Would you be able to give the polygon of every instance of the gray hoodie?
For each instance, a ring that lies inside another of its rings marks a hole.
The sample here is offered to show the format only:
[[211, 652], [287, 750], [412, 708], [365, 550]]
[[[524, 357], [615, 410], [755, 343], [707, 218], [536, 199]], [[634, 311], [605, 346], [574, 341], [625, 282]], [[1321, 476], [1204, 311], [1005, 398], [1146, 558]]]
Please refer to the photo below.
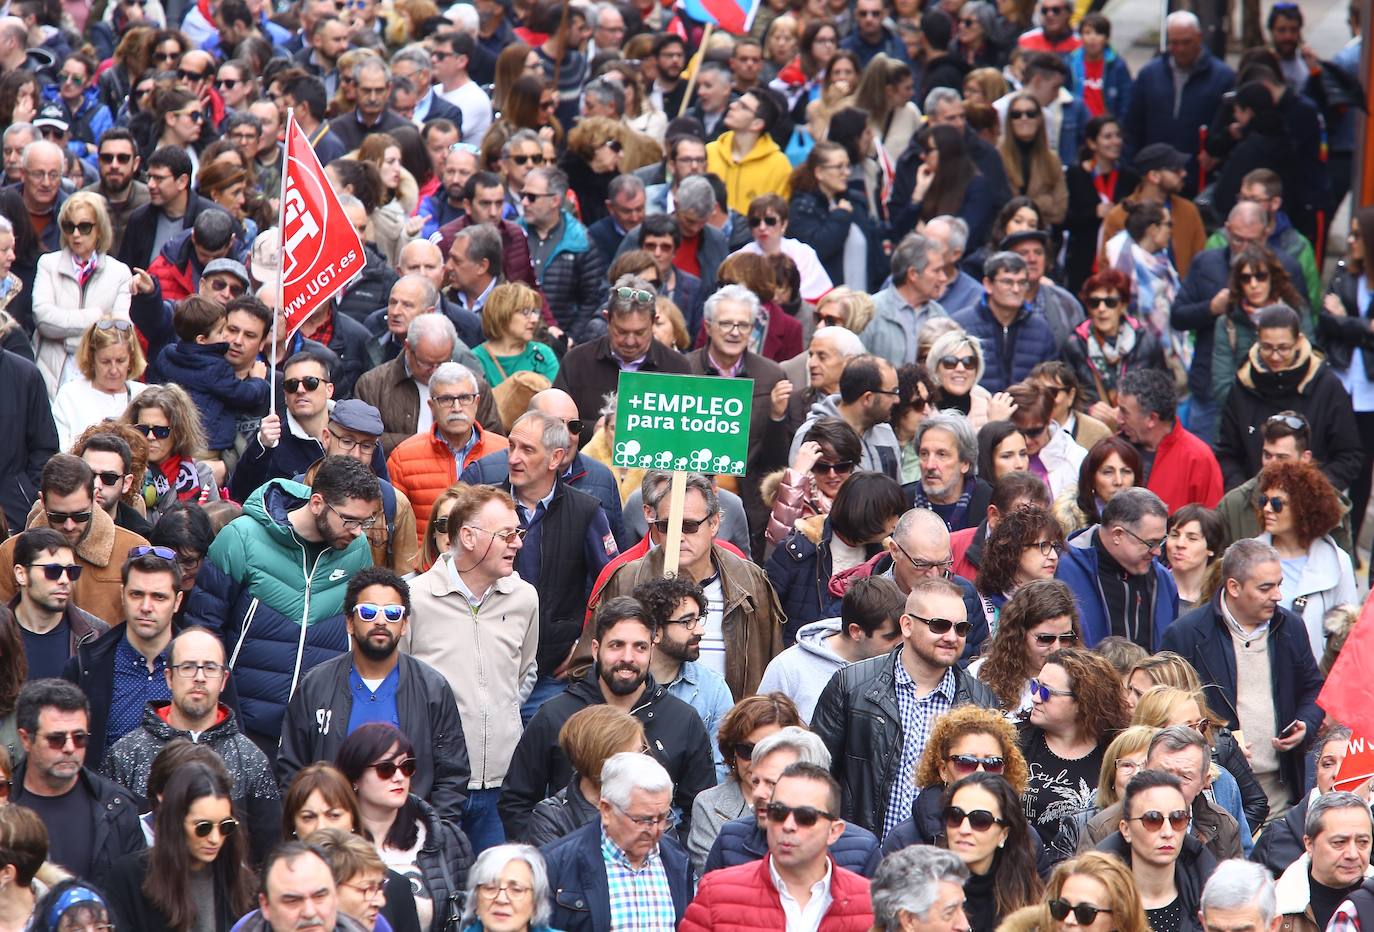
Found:
[[822, 691], [836, 671], [850, 663], [830, 649], [825, 640], [829, 635], [841, 632], [842, 621], [838, 618], [829, 618], [807, 624], [799, 630], [795, 644], [773, 658], [768, 665], [756, 691], [760, 694], [776, 691], [782, 692], [794, 701], [803, 720], [809, 723], [814, 709]]
[[[859, 469], [883, 472], [895, 479], [899, 479], [901, 456], [899, 443], [890, 424], [882, 423], [871, 426], [862, 436], [863, 453]], [[824, 417], [838, 417], [844, 420], [838, 409], [840, 394], [831, 394], [813, 403], [809, 414], [794, 436], [789, 453], [789, 463], [794, 461], [807, 432], [816, 421]]]

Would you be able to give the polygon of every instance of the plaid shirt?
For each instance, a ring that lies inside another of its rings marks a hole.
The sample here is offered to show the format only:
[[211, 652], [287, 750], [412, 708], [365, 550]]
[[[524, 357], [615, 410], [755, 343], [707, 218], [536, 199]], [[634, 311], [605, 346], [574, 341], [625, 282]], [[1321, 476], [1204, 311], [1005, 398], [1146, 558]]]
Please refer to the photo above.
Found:
[[906, 669], [899, 654], [894, 665], [894, 682], [903, 738], [899, 768], [891, 787], [891, 793], [883, 827], [884, 836], [901, 822], [911, 817], [916, 790], [914, 779], [917, 764], [936, 720], [953, 707], [956, 691], [956, 680], [952, 669], [948, 670], [936, 688], [924, 697], [918, 698], [915, 684]]
[[669, 884], [657, 845], [647, 856], [642, 867], [636, 870], [623, 852], [608, 836], [603, 828], [601, 835], [601, 850], [606, 870], [610, 901], [611, 931], [624, 930], [638, 932], [674, 932], [678, 919]]

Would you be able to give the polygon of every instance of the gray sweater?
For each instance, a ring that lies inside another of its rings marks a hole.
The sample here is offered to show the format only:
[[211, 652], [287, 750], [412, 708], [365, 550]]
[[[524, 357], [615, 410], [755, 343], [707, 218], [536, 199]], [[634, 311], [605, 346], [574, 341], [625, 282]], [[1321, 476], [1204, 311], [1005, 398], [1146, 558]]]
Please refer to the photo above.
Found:
[[841, 632], [842, 621], [838, 618], [829, 618], [810, 623], [799, 630], [796, 643], [773, 658], [766, 669], [758, 688], [759, 695], [778, 690], [793, 699], [803, 720], [809, 722], [820, 695], [834, 673], [850, 663], [829, 648], [825, 640], [829, 635]]

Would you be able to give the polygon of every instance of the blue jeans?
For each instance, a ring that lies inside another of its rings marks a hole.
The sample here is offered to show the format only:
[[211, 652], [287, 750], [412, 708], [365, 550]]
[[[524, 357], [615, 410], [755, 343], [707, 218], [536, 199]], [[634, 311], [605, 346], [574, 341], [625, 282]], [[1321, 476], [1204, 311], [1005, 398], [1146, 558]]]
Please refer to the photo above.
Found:
[[527, 727], [534, 714], [545, 702], [564, 691], [568, 684], [564, 681], [548, 676], [540, 675], [529, 697], [522, 706], [520, 712], [523, 726]]
[[481, 854], [484, 850], [505, 843], [504, 829], [498, 813], [497, 806], [501, 793], [500, 787], [486, 789], [469, 790], [461, 822], [461, 827], [471, 843], [474, 855]]

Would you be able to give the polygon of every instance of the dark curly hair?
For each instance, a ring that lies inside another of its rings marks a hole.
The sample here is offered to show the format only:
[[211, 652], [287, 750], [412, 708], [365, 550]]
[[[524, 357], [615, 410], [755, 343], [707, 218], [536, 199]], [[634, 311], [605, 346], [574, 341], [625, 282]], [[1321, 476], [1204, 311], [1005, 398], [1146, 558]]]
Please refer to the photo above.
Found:
[[1139, 452], [1134, 445], [1119, 435], [1110, 435], [1098, 441], [1089, 451], [1080, 466], [1076, 496], [1076, 503], [1083, 514], [1089, 526], [1100, 522], [1100, 512], [1098, 507], [1095, 486], [1095, 474], [1112, 452], [1118, 454], [1126, 467], [1133, 470], [1137, 487], [1143, 482], [1143, 465]]
[[1078, 725], [1081, 733], [1102, 744], [1114, 737], [1115, 733], [1129, 724], [1130, 715], [1127, 709], [1121, 678], [1109, 661], [1100, 655], [1084, 648], [1068, 648], [1055, 651], [1046, 658], [1045, 665], [1053, 664], [1063, 668], [1069, 676], [1069, 689], [1078, 708]]
[[[1340, 524], [1343, 512], [1338, 494], [1321, 470], [1313, 464], [1294, 461], [1271, 463], [1260, 472], [1256, 486], [1257, 498], [1275, 490], [1284, 492], [1289, 498], [1287, 507], [1292, 513], [1295, 532], [1302, 546], [1306, 547], [1314, 540], [1328, 533]], [[1256, 501], [1255, 509], [1259, 524], [1263, 528], [1263, 510]]]
[[701, 586], [687, 576], [680, 574], [653, 579], [643, 583], [633, 589], [633, 597], [643, 605], [656, 629], [661, 629], [671, 617], [679, 602], [685, 599], [692, 599], [697, 603], [699, 612], [705, 612], [708, 606], [706, 597]]
[[1074, 596], [1065, 583], [1055, 579], [1032, 581], [1019, 588], [1000, 612], [997, 634], [991, 639], [986, 659], [978, 671], [978, 679], [989, 686], [999, 699], [1004, 710], [1009, 711], [1018, 708], [1028, 680], [1035, 671], [1031, 670], [1026, 638], [1031, 629], [1051, 619], [1067, 616], [1071, 619], [1073, 633], [1082, 641], [1082, 633]]
[[[1036, 869], [1036, 853], [1031, 840], [1031, 830], [1024, 813], [1018, 793], [1003, 776], [981, 772], [976, 772], [960, 779], [946, 788], [941, 800], [941, 813], [951, 806], [954, 798], [962, 790], [969, 787], [981, 788], [995, 798], [1008, 834], [996, 854], [995, 915], [998, 920], [1004, 919], [1020, 908], [1037, 903], [1043, 890], [1043, 884]], [[941, 848], [949, 846], [943, 830], [938, 843]]]
[[922, 788], [941, 785], [943, 780], [939, 770], [955, 741], [969, 735], [986, 735], [996, 738], [1000, 744], [1004, 765], [1003, 776], [1018, 793], [1024, 793], [1028, 780], [1028, 768], [1019, 746], [1016, 727], [1000, 712], [971, 705], [957, 707], [937, 718], [918, 763], [915, 783]]
[[1002, 516], [993, 530], [987, 535], [981, 563], [974, 584], [980, 594], [998, 594], [1010, 591], [1015, 585], [1015, 577], [1023, 551], [1038, 540], [1042, 534], [1062, 546], [1064, 542], [1063, 529], [1047, 510], [1039, 507], [1027, 506]]
[[1265, 306], [1282, 302], [1294, 308], [1305, 308], [1308, 302], [1294, 286], [1287, 272], [1273, 251], [1264, 246], [1251, 244], [1244, 247], [1232, 255], [1227, 285], [1231, 293], [1230, 308], [1240, 308], [1244, 293], [1240, 281], [1241, 272], [1248, 267], [1253, 270], [1262, 268], [1268, 271], [1270, 283], [1269, 299], [1264, 302]]

